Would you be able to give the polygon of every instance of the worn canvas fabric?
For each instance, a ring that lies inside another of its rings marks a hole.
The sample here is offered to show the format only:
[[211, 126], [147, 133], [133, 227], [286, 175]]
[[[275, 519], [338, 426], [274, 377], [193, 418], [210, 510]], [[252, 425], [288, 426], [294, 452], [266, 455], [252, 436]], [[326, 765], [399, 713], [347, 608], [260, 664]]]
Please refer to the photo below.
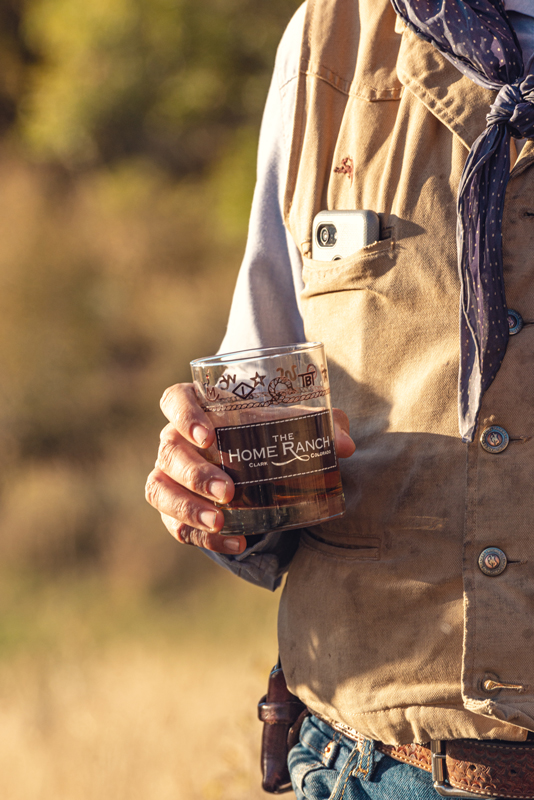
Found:
[[[350, 726], [366, 736], [391, 743], [460, 737], [522, 739], [534, 728], [533, 592], [534, 376], [534, 318], [534, 143], [529, 141], [513, 165], [505, 202], [503, 228], [503, 265], [508, 306], [520, 312], [527, 325], [509, 342], [503, 365], [483, 399], [475, 442], [463, 444], [458, 431], [457, 414], [459, 284], [456, 254], [456, 194], [468, 150], [482, 130], [495, 93], [474, 84], [426, 42], [397, 22], [389, 0], [308, 0], [284, 219], [304, 259], [302, 306], [307, 339], [326, 342], [334, 403], [348, 412], [357, 452], [341, 464], [349, 507], [346, 517], [305, 533], [291, 565], [280, 608], [279, 630], [282, 661], [290, 689], [321, 716]], [[314, 214], [324, 209], [374, 209], [381, 217], [383, 239], [342, 260], [328, 263], [311, 260], [311, 233]], [[509, 558], [505, 572], [489, 577], [478, 568], [479, 553], [491, 545], [501, 548]], [[509, 431], [510, 445], [500, 454], [486, 452], [478, 442], [481, 431], [495, 423]], [[510, 687], [487, 692], [482, 685], [488, 678]]]

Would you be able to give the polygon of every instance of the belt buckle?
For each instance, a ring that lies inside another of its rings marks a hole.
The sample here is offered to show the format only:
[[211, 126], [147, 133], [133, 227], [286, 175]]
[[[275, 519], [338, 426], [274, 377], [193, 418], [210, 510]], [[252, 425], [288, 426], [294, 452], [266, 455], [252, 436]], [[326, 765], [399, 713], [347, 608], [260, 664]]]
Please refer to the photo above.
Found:
[[432, 780], [435, 791], [442, 797], [457, 798], [465, 798], [475, 800], [481, 800], [481, 797], [491, 797], [491, 800], [499, 800], [499, 798], [488, 795], [477, 794], [454, 788], [447, 782], [445, 773], [446, 769], [445, 763], [446, 755], [444, 744], [441, 740], [431, 740], [431, 747]]

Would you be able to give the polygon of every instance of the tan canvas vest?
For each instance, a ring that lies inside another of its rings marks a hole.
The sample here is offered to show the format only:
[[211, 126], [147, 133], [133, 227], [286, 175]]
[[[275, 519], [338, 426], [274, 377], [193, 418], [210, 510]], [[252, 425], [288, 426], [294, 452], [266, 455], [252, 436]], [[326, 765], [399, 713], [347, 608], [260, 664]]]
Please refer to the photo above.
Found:
[[[511, 338], [504, 364], [483, 402], [480, 430], [496, 423], [507, 430], [512, 441], [503, 453], [483, 451], [478, 436], [471, 446], [462, 445], [457, 424], [458, 326], [459, 288], [455, 244], [457, 186], [469, 147], [483, 129], [492, 94], [460, 75], [437, 51], [397, 24], [389, 0], [308, 0], [285, 211], [286, 222], [304, 257], [303, 311], [307, 340], [323, 340], [327, 348], [334, 404], [348, 412], [357, 452], [342, 464], [348, 506], [347, 517], [305, 533], [290, 569], [281, 604], [279, 626], [282, 661], [290, 687], [316, 712], [389, 744], [459, 737], [522, 739], [534, 726], [534, 330], [532, 323]], [[503, 231], [507, 301], [529, 324], [534, 322], [534, 142], [528, 142], [515, 165], [508, 188]], [[322, 209], [372, 209], [380, 214], [384, 239], [342, 260], [328, 263], [310, 260], [312, 217]], [[499, 576], [485, 576], [478, 566], [479, 553], [491, 545], [503, 550], [509, 562]]]

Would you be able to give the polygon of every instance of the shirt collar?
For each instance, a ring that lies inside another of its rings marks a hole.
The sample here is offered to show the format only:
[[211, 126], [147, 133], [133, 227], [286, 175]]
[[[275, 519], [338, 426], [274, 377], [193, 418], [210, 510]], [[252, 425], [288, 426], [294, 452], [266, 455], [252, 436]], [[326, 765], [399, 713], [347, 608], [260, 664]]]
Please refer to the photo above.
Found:
[[504, 0], [504, 4], [506, 11], [515, 11], [528, 16], [534, 17], [534, 0]]

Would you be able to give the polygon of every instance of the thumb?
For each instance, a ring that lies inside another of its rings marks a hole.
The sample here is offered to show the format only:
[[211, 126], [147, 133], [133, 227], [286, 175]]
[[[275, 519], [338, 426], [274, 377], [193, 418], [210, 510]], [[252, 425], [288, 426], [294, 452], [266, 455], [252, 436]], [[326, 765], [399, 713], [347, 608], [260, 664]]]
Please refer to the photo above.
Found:
[[352, 455], [356, 448], [355, 444], [352, 439], [349, 432], [350, 426], [348, 417], [345, 412], [336, 408], [332, 408], [333, 413], [335, 434], [335, 440], [337, 455], [341, 458], [346, 458]]

